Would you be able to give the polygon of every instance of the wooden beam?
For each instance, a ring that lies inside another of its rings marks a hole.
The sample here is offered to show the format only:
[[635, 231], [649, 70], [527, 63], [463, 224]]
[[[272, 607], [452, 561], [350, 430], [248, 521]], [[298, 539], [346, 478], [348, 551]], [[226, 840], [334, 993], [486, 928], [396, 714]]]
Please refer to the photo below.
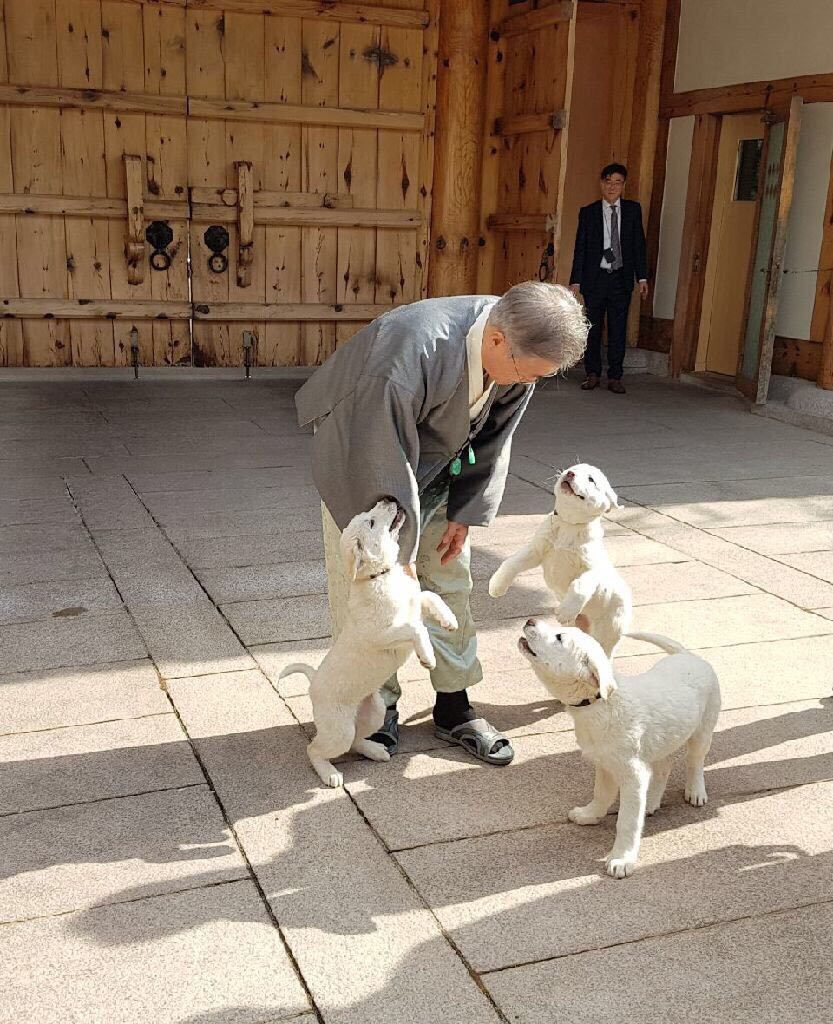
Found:
[[826, 390], [833, 390], [833, 304], [831, 304], [823, 342], [821, 348], [821, 354], [819, 362], [818, 374], [816, 380], [819, 387]]
[[567, 116], [564, 110], [551, 113], [528, 114], [496, 118], [494, 122], [493, 135], [501, 137], [516, 136], [522, 134], [539, 131], [560, 131], [566, 126]]
[[248, 161], [236, 161], [235, 166], [238, 181], [237, 230], [237, 283], [239, 287], [249, 287], [251, 283], [251, 270], [254, 254], [254, 217], [252, 163]]
[[823, 224], [823, 233], [819, 256], [814, 303], [810, 331], [810, 338], [820, 341], [825, 337], [831, 311], [833, 287], [833, 159], [831, 159], [830, 172]]
[[194, 316], [196, 320], [205, 321], [269, 322], [304, 321], [370, 321], [393, 308], [391, 305], [375, 304], [321, 304], [305, 303], [283, 304], [247, 303], [194, 304]]
[[309, 126], [329, 126], [345, 128], [388, 129], [404, 131], [421, 132], [424, 125], [424, 115], [420, 113], [359, 109], [339, 107], [320, 107], [251, 101], [236, 101], [188, 98], [188, 113], [190, 117], [211, 120], [225, 120], [277, 124], [297, 124]]
[[509, 36], [552, 26], [556, 24], [569, 21], [573, 18], [575, 11], [575, 0], [557, 0], [549, 6], [540, 9], [507, 16], [500, 25], [500, 33], [504, 36]]
[[[354, 198], [351, 194], [304, 192], [287, 192], [276, 190], [258, 190], [253, 193], [254, 206], [283, 207], [289, 209], [351, 209], [354, 205]], [[191, 202], [202, 205], [216, 205], [232, 208], [237, 208], [237, 188], [216, 188], [195, 186], [190, 189]]]
[[484, 3], [445, 3], [440, 21], [437, 91], [437, 119], [432, 217], [433, 248], [429, 268], [429, 295], [470, 294], [476, 289], [482, 133], [485, 86], [484, 77], [488, 26], [486, 7]]
[[193, 313], [189, 302], [137, 300], [40, 299], [13, 298], [0, 300], [0, 319], [83, 319], [106, 320], [188, 320]]
[[[323, 207], [295, 208], [281, 206], [273, 207], [256, 204], [253, 211], [255, 224], [312, 227], [372, 227], [402, 230], [418, 229], [423, 221], [418, 210], [388, 210], [349, 208], [345, 209], [330, 209]], [[196, 223], [236, 223], [238, 218], [237, 208], [214, 204], [201, 204], [195, 203], [192, 208], [192, 220]]]
[[493, 289], [496, 243], [487, 219], [497, 210], [499, 190], [499, 177], [502, 146], [491, 133], [495, 123], [502, 115], [504, 107], [504, 94], [506, 74], [505, 41], [500, 35], [499, 24], [504, 8], [504, 0], [490, 0], [490, 23], [487, 60], [485, 102], [481, 165], [481, 190], [479, 220], [479, 250], [476, 280], [476, 291], [480, 294], [491, 294]]
[[675, 93], [664, 99], [660, 111], [662, 117], [677, 117], [703, 113], [736, 113], [767, 108], [785, 110], [793, 96], [800, 95], [805, 102], [833, 102], [833, 72], [767, 81], [762, 81]]
[[421, 222], [417, 238], [416, 262], [419, 269], [419, 294], [422, 299], [428, 297], [431, 256], [430, 246], [433, 204], [437, 100], [437, 88], [439, 53], [439, 25], [443, 0], [427, 0], [427, 12], [429, 23], [423, 35], [423, 59], [421, 93], [421, 102], [424, 124], [421, 140], [417, 201]]
[[0, 84], [0, 105], [70, 109], [93, 109], [182, 116], [186, 115], [186, 97], [153, 95], [145, 93], [137, 94], [113, 91], [35, 87]]
[[776, 336], [774, 342], [772, 372], [778, 375], [796, 377], [817, 382], [820, 371], [823, 345], [820, 341], [798, 339]]
[[[372, 6], [323, 0], [187, 0], [188, 10], [205, 9], [240, 12], [258, 15], [315, 19], [328, 19], [335, 22], [356, 23], [408, 29], [427, 28], [428, 16], [425, 11]], [[172, 3], [182, 7], [186, 0], [151, 0], [155, 3]], [[132, 0], [146, 3], [150, 0]]]
[[[551, 281], [557, 270], [561, 255], [561, 240], [563, 213], [566, 191], [566, 184], [568, 165], [569, 124], [565, 122], [564, 127], [559, 136], [558, 142], [560, 151], [559, 162], [559, 174], [554, 214], [548, 219], [547, 227], [551, 234], [553, 253], [549, 263]], [[574, 3], [570, 12], [567, 41], [566, 84], [564, 102], [565, 110], [569, 110], [572, 104], [576, 42], [577, 8]]]
[[143, 170], [141, 156], [125, 154], [123, 158], [125, 171], [126, 209], [127, 232], [124, 251], [128, 269], [128, 285], [139, 285], [144, 281], [145, 263], [146, 256], [144, 230], [145, 213], [143, 199]]
[[683, 371], [693, 369], [695, 356], [708, 250], [719, 138], [720, 119], [711, 115], [698, 115], [695, 124], [687, 191], [678, 282], [675, 302], [673, 338], [671, 352], [671, 373], [675, 378]]
[[[49, 215], [110, 220], [115, 219], [125, 220], [127, 213], [127, 204], [126, 200], [97, 197], [80, 197], [22, 194], [0, 194], [0, 213], [11, 213], [23, 216], [32, 215]], [[187, 201], [161, 200], [145, 195], [144, 200], [145, 219], [179, 221], [188, 219], [189, 209]]]

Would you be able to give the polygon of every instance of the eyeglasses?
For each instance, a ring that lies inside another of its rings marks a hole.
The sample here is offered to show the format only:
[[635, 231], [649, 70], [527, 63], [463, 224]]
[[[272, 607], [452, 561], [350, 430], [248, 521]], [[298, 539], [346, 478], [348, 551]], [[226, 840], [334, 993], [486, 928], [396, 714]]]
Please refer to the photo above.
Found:
[[520, 371], [511, 346], [508, 341], [504, 339], [506, 345], [510, 355], [517, 378], [519, 383], [530, 384], [537, 382], [539, 380], [555, 377], [560, 371], [558, 368], [548, 373], [535, 374], [529, 377], [524, 377]]

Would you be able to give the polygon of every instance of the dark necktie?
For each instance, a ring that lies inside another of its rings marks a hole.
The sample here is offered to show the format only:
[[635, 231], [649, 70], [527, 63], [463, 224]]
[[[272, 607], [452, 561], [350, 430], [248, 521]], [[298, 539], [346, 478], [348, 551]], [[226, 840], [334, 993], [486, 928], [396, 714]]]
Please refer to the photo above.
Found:
[[613, 270], [618, 270], [623, 267], [623, 263], [618, 220], [618, 211], [615, 205], [611, 208], [611, 247], [614, 257], [612, 265]]

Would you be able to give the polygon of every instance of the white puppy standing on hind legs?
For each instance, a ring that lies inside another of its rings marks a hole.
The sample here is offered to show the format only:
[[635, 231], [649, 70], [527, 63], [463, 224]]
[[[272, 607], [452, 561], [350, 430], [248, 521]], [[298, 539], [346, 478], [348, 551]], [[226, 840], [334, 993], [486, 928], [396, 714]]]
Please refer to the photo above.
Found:
[[560, 602], [555, 614], [558, 621], [567, 624], [580, 623], [598, 641], [609, 657], [630, 626], [632, 607], [630, 588], [615, 569], [605, 549], [602, 516], [614, 508], [622, 508], [606, 476], [594, 466], [578, 464], [568, 468], [559, 475], [554, 488], [555, 508], [540, 525], [531, 542], [504, 561], [491, 578], [488, 591], [493, 598], [502, 598], [519, 574], [541, 565], [546, 584]]
[[636, 865], [645, 818], [660, 808], [670, 771], [672, 755], [685, 744], [687, 764], [685, 800], [697, 808], [707, 802], [703, 767], [721, 705], [719, 685], [714, 669], [704, 660], [664, 637], [637, 632], [627, 635], [654, 644], [670, 654], [641, 675], [615, 677], [609, 658], [593, 638], [577, 628], [550, 626], [538, 619], [529, 619], [517, 644], [546, 688], [564, 704], [573, 719], [576, 737], [584, 757], [596, 766], [593, 800], [586, 805], [573, 808], [568, 816], [576, 825], [595, 825], [604, 819], [619, 794], [615, 844], [607, 858], [607, 873], [619, 879], [630, 875]]
[[421, 663], [431, 670], [436, 664], [430, 638], [423, 622], [423, 615], [429, 615], [448, 631], [458, 629], [454, 614], [437, 594], [423, 590], [398, 562], [399, 548], [398, 539], [405, 513], [393, 498], [380, 500], [372, 509], [353, 518], [341, 535], [341, 551], [350, 585], [344, 626], [317, 670], [300, 662], [286, 666], [279, 678], [300, 672], [309, 678], [316, 735], [307, 748], [311, 764], [324, 784], [334, 788], [343, 786], [343, 776], [329, 761], [353, 749], [371, 760], [388, 761], [390, 756], [384, 745], [366, 739], [382, 727], [386, 711], [378, 689], [415, 652]]

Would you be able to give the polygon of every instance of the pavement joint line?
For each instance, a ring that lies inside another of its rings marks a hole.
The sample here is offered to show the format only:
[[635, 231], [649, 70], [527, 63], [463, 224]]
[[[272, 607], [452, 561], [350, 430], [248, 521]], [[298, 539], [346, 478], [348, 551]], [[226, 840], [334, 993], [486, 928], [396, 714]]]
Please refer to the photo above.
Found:
[[245, 874], [238, 877], [203, 883], [125, 899], [114, 899], [106, 902], [49, 913], [14, 919], [0, 920], [0, 928], [86, 913], [93, 910], [116, 906], [128, 905], [207, 889], [218, 888], [224, 886], [249, 882], [249, 878]]
[[113, 718], [83, 722], [74, 722], [66, 724], [61, 724], [33, 729], [21, 729], [0, 733], [0, 740], [14, 736], [24, 736], [82, 728], [87, 728], [116, 723], [138, 721], [150, 718], [168, 718], [173, 712], [154, 712], [122, 718]]
[[61, 804], [44, 806], [4, 812], [0, 812], [0, 820], [13, 817], [75, 807], [133, 798], [168, 792], [174, 792], [207, 786], [205, 782], [197, 782], [193, 783], [183, 783], [140, 791], [108, 795], [108, 796], [77, 800]]
[[752, 921], [792, 913], [796, 911], [813, 907], [833, 904], [833, 896], [825, 899], [812, 900], [757, 913], [735, 916], [724, 919], [715, 919], [685, 928], [657, 932], [635, 938], [598, 946], [592, 946], [549, 957], [520, 962], [486, 970], [480, 973], [485, 977], [511, 970], [548, 963], [580, 956], [588, 953], [603, 952], [621, 947], [634, 946], [640, 943], [682, 935], [701, 932], [745, 921]]
[[148, 656], [137, 658], [118, 659], [113, 661], [74, 664], [51, 667], [43, 670], [37, 669], [14, 670], [14, 671], [7, 673], [0, 672], [0, 678], [6, 677], [7, 679], [18, 675], [27, 675], [33, 672], [47, 672], [51, 673], [65, 671], [69, 669], [94, 669], [102, 666], [111, 667], [127, 665], [134, 665], [146, 663], [153, 664], [152, 659]]
[[[454, 837], [402, 847], [391, 847], [389, 851], [394, 855], [441, 846], [453, 845], [458, 843], [475, 842], [485, 839], [516, 833], [555, 827], [573, 827], [573, 823], [566, 816], [562, 819], [553, 819], [489, 831], [472, 835]], [[709, 802], [715, 808], [733, 804], [737, 797], [752, 799], [776, 793], [788, 792], [833, 782], [833, 775], [827, 778], [817, 779], [808, 782], [787, 784], [733, 794], [729, 794]], [[684, 803], [664, 804], [660, 810], [667, 810], [670, 806], [684, 808]], [[615, 821], [619, 811], [611, 811], [605, 817]], [[706, 767], [717, 767], [720, 762], [715, 765]]]

